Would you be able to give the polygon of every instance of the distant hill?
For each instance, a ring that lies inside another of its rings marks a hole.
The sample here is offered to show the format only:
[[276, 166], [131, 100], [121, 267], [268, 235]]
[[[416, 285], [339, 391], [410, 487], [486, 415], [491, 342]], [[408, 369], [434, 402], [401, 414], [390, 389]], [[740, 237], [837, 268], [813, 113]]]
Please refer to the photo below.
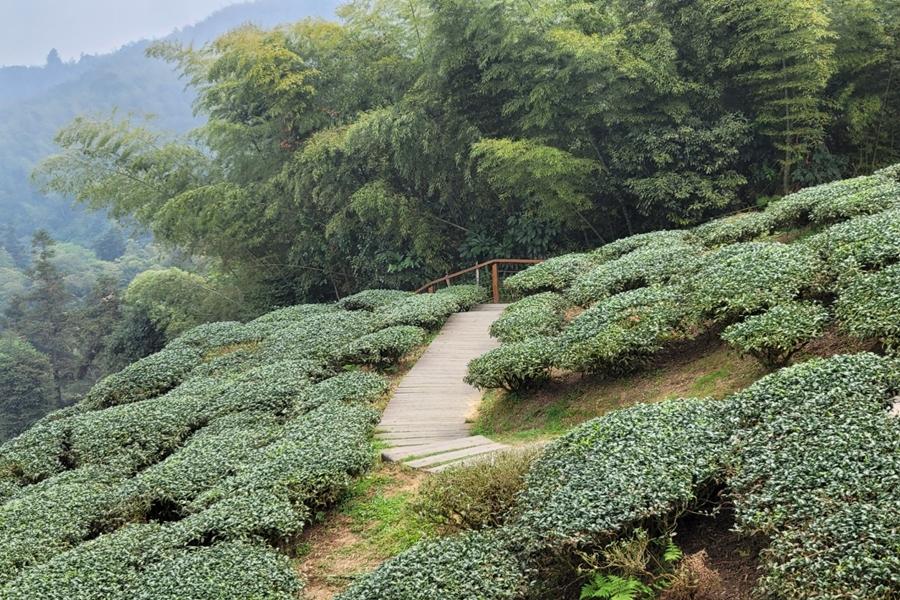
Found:
[[[141, 39], [110, 54], [85, 56], [73, 63], [51, 63], [43, 67], [0, 67], [0, 214], [3, 222], [11, 224], [22, 237], [39, 228], [47, 228], [56, 238], [86, 244], [106, 228], [106, 219], [102, 215], [90, 214], [66, 200], [46, 198], [34, 190], [29, 181], [30, 171], [40, 159], [54, 151], [53, 138], [56, 132], [79, 113], [105, 114], [116, 108], [120, 112], [154, 115], [160, 128], [183, 131], [199, 124], [191, 109], [192, 95], [168, 64], [144, 57], [150, 41]], [[310, 16], [332, 17], [338, 1], [261, 0], [227, 7], [196, 24], [173, 32], [169, 37], [185, 43], [202, 44], [237, 26], [249, 22], [268, 27]]]

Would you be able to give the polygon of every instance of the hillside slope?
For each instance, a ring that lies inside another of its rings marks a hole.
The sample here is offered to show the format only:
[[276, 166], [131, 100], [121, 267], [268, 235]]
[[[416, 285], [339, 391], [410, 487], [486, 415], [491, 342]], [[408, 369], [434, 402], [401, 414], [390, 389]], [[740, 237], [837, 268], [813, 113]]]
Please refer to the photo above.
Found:
[[[706, 557], [683, 558], [672, 550], [682, 520], [695, 511], [732, 515], [739, 539], [762, 541], [757, 596], [790, 599], [894, 599], [900, 587], [900, 417], [900, 358], [896, 353], [900, 337], [900, 169], [899, 164], [869, 176], [806, 189], [775, 202], [762, 211], [730, 216], [689, 230], [653, 232], [622, 239], [591, 252], [556, 257], [507, 279], [507, 288], [526, 297], [510, 305], [491, 330], [504, 344], [470, 363], [468, 380], [481, 387], [522, 391], [554, 378], [558, 412], [567, 409], [566, 386], [577, 373], [611, 381], [638, 370], [663, 351], [675, 351], [698, 338], [719, 339], [758, 361], [764, 376], [744, 389], [721, 398], [684, 398], [641, 404], [638, 397], [624, 400], [625, 407], [579, 425], [548, 446], [532, 467], [504, 526], [424, 543], [390, 561], [339, 596], [343, 600], [570, 598], [672, 598], [723, 598], [713, 591]], [[801, 348], [828, 332], [836, 331], [878, 351], [807, 359], [786, 367]], [[517, 411], [514, 394], [504, 405], [510, 416]]]

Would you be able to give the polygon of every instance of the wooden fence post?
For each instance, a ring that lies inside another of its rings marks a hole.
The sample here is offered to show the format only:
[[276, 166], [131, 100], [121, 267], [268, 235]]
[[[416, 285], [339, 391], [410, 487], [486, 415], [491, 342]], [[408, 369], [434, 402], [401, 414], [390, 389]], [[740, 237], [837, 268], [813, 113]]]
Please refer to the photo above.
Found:
[[499, 278], [499, 274], [498, 263], [494, 262], [491, 266], [492, 288], [493, 299], [493, 303], [498, 304], [500, 301]]

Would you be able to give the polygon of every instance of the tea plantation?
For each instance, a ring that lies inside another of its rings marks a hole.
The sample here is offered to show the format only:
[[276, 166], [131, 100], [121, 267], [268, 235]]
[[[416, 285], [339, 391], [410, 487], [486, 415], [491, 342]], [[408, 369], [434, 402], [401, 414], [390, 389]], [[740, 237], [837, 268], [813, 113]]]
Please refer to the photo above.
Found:
[[[592, 252], [556, 257], [507, 279], [507, 289], [525, 297], [509, 306], [491, 330], [503, 345], [470, 362], [468, 380], [479, 387], [516, 390], [580, 372], [612, 377], [641, 365], [661, 351], [703, 336], [716, 335], [742, 353], [755, 357], [772, 372], [744, 390], [722, 400], [689, 398], [632, 406], [582, 424], [549, 445], [533, 465], [504, 526], [422, 544], [388, 562], [340, 596], [341, 600], [444, 600], [560, 597], [548, 582], [592, 553], [639, 530], [671, 531], [680, 514], [710, 503], [732, 507], [738, 533], [766, 539], [755, 593], [761, 598], [845, 600], [900, 598], [900, 419], [890, 411], [900, 399], [900, 270], [900, 166], [873, 175], [803, 190], [774, 202], [761, 211], [726, 217], [690, 230], [652, 232], [616, 241]], [[788, 366], [798, 349], [826, 332], [869, 341], [876, 351], [820, 358]], [[646, 598], [633, 590], [627, 593], [581, 597]]]
[[190, 330], [160, 351], [99, 382], [79, 403], [48, 416], [0, 448], [0, 599], [19, 599], [296, 599], [303, 586], [288, 557], [300, 533], [317, 513], [339, 499], [354, 477], [370, 468], [374, 455], [370, 437], [379, 415], [372, 403], [387, 393], [388, 381], [377, 369], [389, 367], [425, 340], [427, 328], [439, 327], [448, 316], [484, 299], [482, 289], [461, 285], [427, 296], [373, 289], [344, 299], [337, 305], [299, 305], [275, 311], [248, 323], [213, 323]]

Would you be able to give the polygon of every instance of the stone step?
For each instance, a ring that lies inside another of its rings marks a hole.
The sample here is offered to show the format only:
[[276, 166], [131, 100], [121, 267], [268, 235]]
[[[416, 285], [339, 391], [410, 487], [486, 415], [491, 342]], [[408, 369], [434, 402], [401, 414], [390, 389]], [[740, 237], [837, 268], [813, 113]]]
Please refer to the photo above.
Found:
[[508, 448], [505, 444], [496, 443], [492, 443], [444, 453], [435, 454], [422, 458], [403, 462], [408, 466], [416, 468], [422, 468], [436, 466], [459, 459], [467, 458]]
[[406, 446], [401, 449], [392, 449], [384, 451], [382, 455], [385, 460], [395, 462], [405, 460], [412, 458], [424, 457], [435, 454], [464, 449], [485, 445], [492, 444], [492, 441], [482, 436], [470, 436], [416, 446]]

